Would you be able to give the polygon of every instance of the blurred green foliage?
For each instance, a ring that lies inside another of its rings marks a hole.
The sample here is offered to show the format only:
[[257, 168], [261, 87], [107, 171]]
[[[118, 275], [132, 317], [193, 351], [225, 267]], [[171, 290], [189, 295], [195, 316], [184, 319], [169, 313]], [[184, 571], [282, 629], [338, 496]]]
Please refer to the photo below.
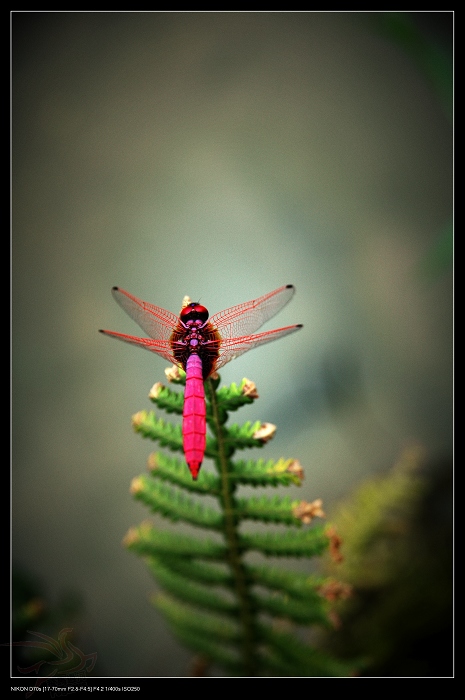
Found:
[[337, 605], [341, 624], [336, 633], [327, 633], [325, 645], [343, 658], [358, 656], [364, 659], [362, 676], [448, 676], [452, 674], [452, 519], [451, 498], [452, 490], [450, 465], [439, 465], [427, 475], [425, 469], [420, 467], [423, 457], [421, 448], [414, 445], [405, 449], [397, 463], [386, 475], [367, 479], [354, 492], [337, 506], [331, 517], [343, 541], [344, 561], [338, 566], [338, 575], [353, 587], [353, 596]]
[[[412, 59], [417, 66], [429, 80], [448, 117], [452, 120], [453, 106], [453, 72], [452, 43], [449, 51], [445, 48], [445, 42], [441, 43], [422, 27], [422, 20], [424, 16], [433, 13], [385, 12], [381, 12], [370, 15], [377, 30], [403, 49]], [[450, 20], [450, 37], [452, 38], [453, 13], [442, 12], [441, 19]]]

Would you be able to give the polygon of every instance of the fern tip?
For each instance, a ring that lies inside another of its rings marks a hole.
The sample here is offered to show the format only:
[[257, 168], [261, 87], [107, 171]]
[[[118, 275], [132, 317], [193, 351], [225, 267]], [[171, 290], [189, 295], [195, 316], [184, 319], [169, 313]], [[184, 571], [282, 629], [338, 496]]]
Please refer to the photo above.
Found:
[[151, 388], [149, 392], [148, 397], [151, 399], [155, 399], [159, 396], [160, 392], [164, 385], [160, 382], [156, 382]]
[[143, 491], [143, 482], [141, 478], [139, 477], [135, 477], [131, 482], [130, 489], [130, 493], [134, 495]]
[[304, 524], [308, 524], [316, 517], [324, 518], [325, 514], [322, 508], [322, 499], [317, 499], [312, 502], [300, 501], [296, 504], [292, 511], [295, 518], [299, 519]]
[[263, 423], [257, 431], [253, 434], [253, 438], [262, 442], [263, 443], [267, 442], [273, 438], [277, 428], [276, 426], [270, 423]]
[[180, 370], [180, 369], [177, 365], [173, 365], [164, 370], [166, 378], [170, 382], [177, 383], [181, 383], [185, 377], [185, 372]]
[[242, 383], [241, 390], [243, 395], [254, 399], [258, 399], [259, 397], [257, 390], [256, 385], [253, 381], [244, 378]]

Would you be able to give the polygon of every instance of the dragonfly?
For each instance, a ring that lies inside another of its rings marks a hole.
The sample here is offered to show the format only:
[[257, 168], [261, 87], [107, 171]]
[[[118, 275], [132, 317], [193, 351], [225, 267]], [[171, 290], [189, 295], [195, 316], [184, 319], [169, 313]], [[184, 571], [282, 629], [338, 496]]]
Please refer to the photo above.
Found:
[[204, 381], [231, 360], [254, 348], [288, 335], [302, 328], [302, 323], [259, 333], [255, 333], [262, 325], [280, 311], [291, 299], [295, 292], [294, 285], [285, 285], [254, 300], [233, 306], [217, 313], [210, 317], [207, 308], [199, 303], [190, 302], [182, 308], [179, 315], [139, 299], [119, 287], [113, 287], [112, 294], [116, 301], [149, 337], [138, 337], [107, 330], [100, 330], [103, 334], [151, 351], [186, 371], [186, 382], [184, 398], [182, 434], [185, 459], [193, 479], [197, 479], [204, 457], [206, 442], [206, 413]]

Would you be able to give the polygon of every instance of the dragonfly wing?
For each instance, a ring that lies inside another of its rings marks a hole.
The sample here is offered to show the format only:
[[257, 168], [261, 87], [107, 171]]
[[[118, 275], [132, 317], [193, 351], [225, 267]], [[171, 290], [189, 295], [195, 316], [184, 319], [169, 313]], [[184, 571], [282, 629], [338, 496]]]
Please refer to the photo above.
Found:
[[162, 308], [143, 301], [125, 291], [115, 286], [112, 290], [113, 296], [117, 302], [140, 327], [152, 338], [158, 341], [168, 341], [175, 327], [177, 326], [179, 319], [175, 314]]
[[286, 285], [254, 300], [237, 305], [215, 314], [210, 319], [210, 324], [217, 328], [222, 338], [226, 339], [236, 338], [248, 335], [255, 332], [267, 321], [280, 311], [290, 300], [295, 293], [295, 289], [293, 285]]
[[227, 339], [220, 341], [219, 356], [215, 364], [215, 371], [231, 360], [241, 355], [251, 349], [270, 342], [290, 334], [300, 329], [303, 324], [299, 324], [252, 335]]
[[179, 363], [172, 354], [172, 350], [169, 342], [165, 340], [159, 340], [148, 338], [141, 338], [106, 330], [101, 330], [100, 332], [108, 336], [113, 337], [133, 345], [139, 346], [157, 354], [167, 360], [179, 366]]

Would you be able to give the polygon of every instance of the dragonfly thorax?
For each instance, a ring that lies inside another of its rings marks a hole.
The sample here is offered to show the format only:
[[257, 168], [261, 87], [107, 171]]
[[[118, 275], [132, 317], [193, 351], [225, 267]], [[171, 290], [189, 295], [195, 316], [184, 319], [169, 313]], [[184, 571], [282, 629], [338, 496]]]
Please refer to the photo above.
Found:
[[185, 345], [191, 351], [197, 352], [206, 341], [206, 337], [204, 330], [207, 323], [199, 320], [195, 321], [189, 321], [185, 324], [186, 330], [184, 338], [179, 338], [178, 342]]
[[214, 371], [216, 360], [219, 354], [219, 349], [221, 340], [216, 328], [212, 327], [208, 320], [208, 310], [201, 305], [193, 303], [184, 308], [181, 312], [178, 324], [171, 335], [170, 342], [175, 360], [186, 370], [188, 358], [193, 354], [198, 355], [201, 359], [204, 380]]

